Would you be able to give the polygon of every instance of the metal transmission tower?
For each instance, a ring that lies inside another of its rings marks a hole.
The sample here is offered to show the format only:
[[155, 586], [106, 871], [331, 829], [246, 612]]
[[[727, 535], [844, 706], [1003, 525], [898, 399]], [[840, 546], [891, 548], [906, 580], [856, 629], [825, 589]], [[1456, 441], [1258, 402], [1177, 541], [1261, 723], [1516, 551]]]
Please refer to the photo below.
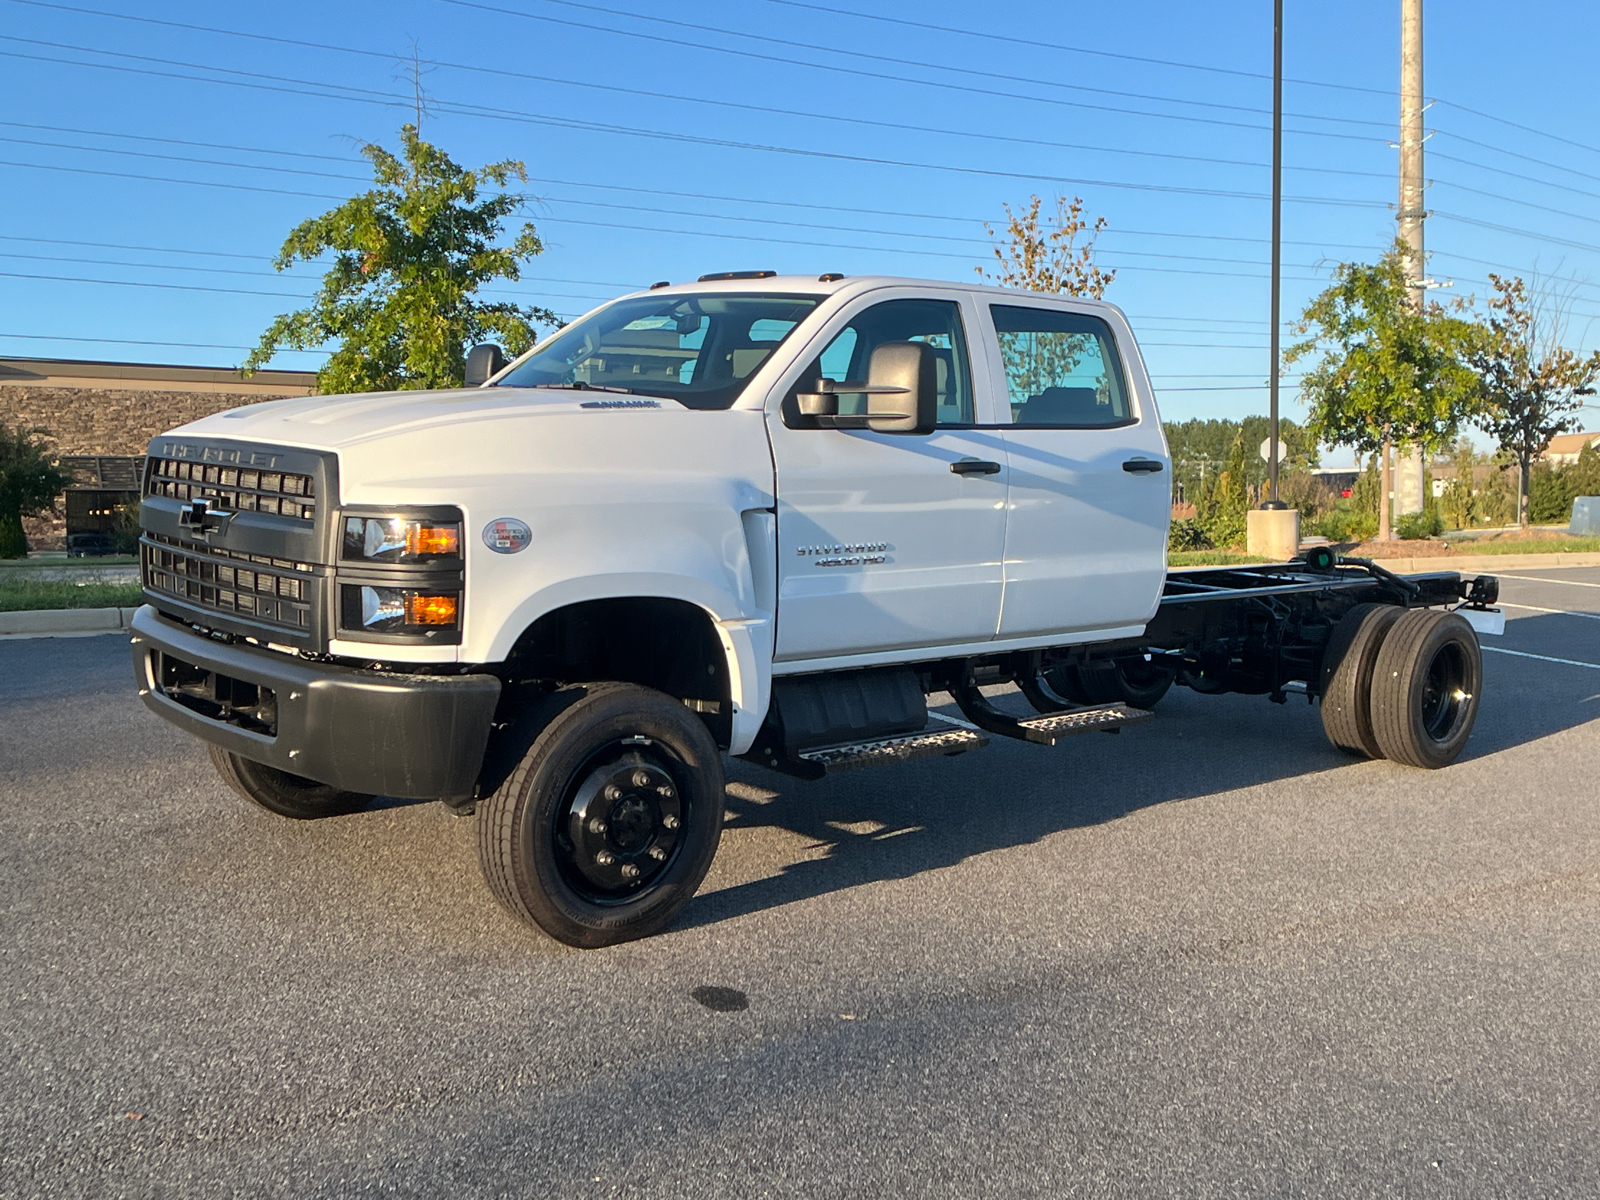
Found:
[[[1423, 0], [1401, 0], [1401, 47], [1398, 236], [1408, 247], [1407, 267], [1412, 305], [1420, 311], [1426, 300], [1424, 244], [1424, 222], [1426, 218], [1424, 166], [1423, 23]], [[1394, 483], [1393, 512], [1399, 514], [1421, 512], [1424, 507], [1424, 467], [1421, 449], [1415, 447], [1399, 465]]]

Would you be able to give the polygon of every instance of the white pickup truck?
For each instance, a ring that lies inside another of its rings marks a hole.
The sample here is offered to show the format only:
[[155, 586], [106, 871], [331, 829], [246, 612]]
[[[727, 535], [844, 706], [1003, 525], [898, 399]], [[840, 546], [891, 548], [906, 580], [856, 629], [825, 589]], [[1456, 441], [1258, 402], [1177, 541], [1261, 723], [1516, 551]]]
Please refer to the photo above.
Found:
[[[724, 809], [723, 753], [798, 776], [978, 749], [994, 735], [1042, 744], [1147, 718], [1169, 686], [1319, 699], [1330, 739], [1353, 752], [1437, 768], [1458, 755], [1476, 718], [1482, 661], [1472, 622], [1492, 619], [1497, 581], [1443, 573], [1405, 578], [1319, 550], [1287, 565], [1167, 572], [1170, 464], [1152, 386], [1125, 315], [1107, 303], [937, 282], [740, 272], [654, 288], [602, 305], [509, 365], [491, 345], [472, 350], [467, 388], [283, 400], [214, 415], [153, 440], [145, 467], [141, 513], [144, 605], [133, 620], [133, 654], [139, 691], [150, 709], [207, 742], [220, 776], [248, 799], [289, 818], [349, 814], [381, 796], [440, 801], [477, 820], [481, 865], [492, 891], [518, 917], [575, 946], [605, 945], [659, 931], [697, 891], [717, 847]], [[963, 715], [930, 712], [926, 697], [943, 694]]]

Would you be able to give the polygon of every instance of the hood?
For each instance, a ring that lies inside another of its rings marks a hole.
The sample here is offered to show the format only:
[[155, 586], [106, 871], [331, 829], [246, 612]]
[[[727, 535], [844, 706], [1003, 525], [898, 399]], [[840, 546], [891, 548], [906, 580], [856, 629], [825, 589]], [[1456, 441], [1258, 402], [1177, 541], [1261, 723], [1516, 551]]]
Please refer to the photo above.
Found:
[[600, 417], [606, 414], [689, 411], [675, 400], [595, 390], [578, 391], [546, 388], [475, 387], [443, 390], [414, 390], [341, 396], [313, 396], [260, 403], [209, 416], [172, 431], [318, 449], [344, 450], [372, 441], [485, 422], [519, 421], [525, 418], [564, 414]]

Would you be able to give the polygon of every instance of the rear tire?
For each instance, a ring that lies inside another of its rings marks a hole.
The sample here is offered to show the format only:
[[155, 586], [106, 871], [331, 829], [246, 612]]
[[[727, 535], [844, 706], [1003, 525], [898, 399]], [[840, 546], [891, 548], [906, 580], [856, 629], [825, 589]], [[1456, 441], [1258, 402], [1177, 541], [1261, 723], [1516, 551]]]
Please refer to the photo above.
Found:
[[574, 947], [595, 948], [646, 937], [664, 929], [698, 890], [721, 839], [725, 787], [720, 752], [704, 722], [673, 697], [633, 684], [599, 683], [564, 689], [548, 698], [550, 716], [506, 782], [476, 810], [479, 862], [492, 893], [515, 917]]
[[1354, 755], [1377, 759], [1385, 756], [1374, 731], [1371, 707], [1373, 671], [1386, 636], [1406, 610], [1391, 605], [1359, 604], [1350, 609], [1335, 628], [1324, 653], [1321, 690], [1321, 715], [1326, 736], [1334, 745]]
[[221, 779], [240, 796], [278, 815], [292, 819], [305, 820], [347, 815], [363, 810], [373, 803], [376, 796], [343, 790], [246, 759], [211, 744], [208, 748], [213, 763]]
[[1377, 740], [1387, 758], [1420, 768], [1435, 769], [1449, 765], [1461, 754], [1474, 726], [1482, 684], [1481, 650], [1474, 630], [1465, 619], [1454, 613], [1420, 609], [1406, 612], [1392, 627], [1379, 653], [1372, 683], [1371, 715]]

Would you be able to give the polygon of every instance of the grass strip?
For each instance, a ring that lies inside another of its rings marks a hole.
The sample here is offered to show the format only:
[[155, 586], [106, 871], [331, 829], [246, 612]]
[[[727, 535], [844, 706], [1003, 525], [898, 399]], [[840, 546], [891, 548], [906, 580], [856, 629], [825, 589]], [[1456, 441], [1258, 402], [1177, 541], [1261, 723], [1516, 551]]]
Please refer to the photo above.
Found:
[[1168, 552], [1168, 567], [1222, 566], [1266, 563], [1272, 561], [1264, 557], [1213, 550]]
[[0, 612], [89, 608], [134, 607], [143, 602], [141, 588], [137, 583], [123, 584], [94, 583], [78, 584], [67, 581], [0, 580]]

